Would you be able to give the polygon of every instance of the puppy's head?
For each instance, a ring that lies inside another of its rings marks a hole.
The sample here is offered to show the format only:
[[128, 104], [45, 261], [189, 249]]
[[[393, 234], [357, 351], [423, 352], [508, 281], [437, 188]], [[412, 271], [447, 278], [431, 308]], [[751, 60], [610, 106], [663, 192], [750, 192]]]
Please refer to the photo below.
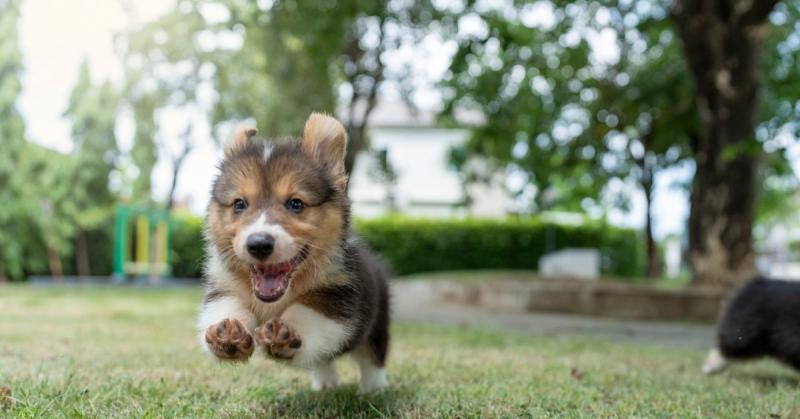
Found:
[[345, 193], [346, 181], [344, 162], [346, 134], [343, 126], [334, 118], [320, 114], [312, 114], [306, 122], [302, 138], [277, 142], [268, 142], [254, 138], [255, 128], [239, 128], [225, 145], [225, 155], [213, 187], [207, 222], [207, 236], [229, 268], [241, 281], [249, 281], [256, 297], [265, 302], [278, 301], [289, 288], [293, 280], [302, 280], [302, 273], [322, 269], [319, 265], [327, 262], [343, 238], [348, 216], [348, 206]]

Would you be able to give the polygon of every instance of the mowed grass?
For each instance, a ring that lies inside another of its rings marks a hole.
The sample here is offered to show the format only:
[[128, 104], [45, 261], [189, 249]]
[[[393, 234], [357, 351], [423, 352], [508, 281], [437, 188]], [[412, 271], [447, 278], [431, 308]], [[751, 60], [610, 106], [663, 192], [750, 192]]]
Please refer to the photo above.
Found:
[[0, 286], [0, 387], [8, 387], [13, 395], [0, 403], [0, 416], [19, 417], [530, 417], [800, 417], [800, 387], [798, 374], [768, 361], [745, 365], [716, 377], [704, 377], [697, 372], [704, 355], [701, 351], [574, 338], [534, 337], [495, 331], [456, 328], [424, 324], [395, 324], [389, 371], [391, 389], [366, 398], [355, 394], [356, 370], [349, 359], [338, 362], [345, 384], [340, 390], [311, 393], [307, 373], [277, 365], [256, 355], [247, 365], [217, 365], [199, 351], [194, 325], [200, 294], [198, 289], [74, 288], [47, 288]]

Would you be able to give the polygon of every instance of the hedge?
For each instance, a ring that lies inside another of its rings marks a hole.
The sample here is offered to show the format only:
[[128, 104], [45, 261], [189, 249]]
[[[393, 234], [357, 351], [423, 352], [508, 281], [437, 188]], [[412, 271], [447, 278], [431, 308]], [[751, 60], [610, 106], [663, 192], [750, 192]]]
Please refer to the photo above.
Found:
[[367, 220], [357, 222], [357, 229], [367, 242], [387, 260], [396, 274], [401, 275], [430, 271], [485, 269], [538, 269], [539, 258], [549, 252], [566, 248], [596, 248], [601, 252], [602, 272], [613, 276], [630, 277], [641, 275], [643, 267], [643, 255], [637, 233], [633, 230], [614, 228], [599, 223], [571, 226], [545, 222], [535, 219], [477, 220], [426, 220], [399, 218]]
[[202, 271], [202, 265], [204, 257], [205, 249], [202, 233], [203, 225], [203, 217], [188, 215], [182, 215], [173, 219], [171, 240], [172, 248], [171, 258], [172, 268], [172, 276], [180, 278], [200, 278]]
[[[644, 258], [640, 236], [635, 230], [617, 228], [599, 223], [590, 223], [578, 226], [562, 225], [531, 218], [496, 220], [457, 219], [451, 220], [415, 219], [393, 217], [356, 221], [355, 229], [389, 264], [397, 276], [430, 271], [485, 269], [537, 269], [539, 258], [546, 253], [563, 248], [596, 248], [601, 252], [602, 273], [622, 277], [639, 277], [643, 270]], [[203, 254], [202, 219], [195, 217], [180, 217], [175, 223], [173, 233], [173, 274], [180, 277], [199, 277]]]

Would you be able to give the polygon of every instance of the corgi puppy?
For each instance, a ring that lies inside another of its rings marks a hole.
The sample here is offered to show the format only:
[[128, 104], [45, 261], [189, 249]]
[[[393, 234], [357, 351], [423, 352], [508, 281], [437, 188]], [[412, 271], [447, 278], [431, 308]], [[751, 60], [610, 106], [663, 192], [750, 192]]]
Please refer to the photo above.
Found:
[[758, 278], [742, 286], [732, 297], [724, 311], [718, 326], [717, 334], [718, 346], [710, 351], [701, 371], [707, 374], [719, 372], [726, 368], [731, 362], [766, 357], [772, 357], [800, 371], [800, 282], [793, 282]]
[[346, 193], [347, 179], [343, 165], [347, 138], [343, 125], [332, 117], [315, 113], [308, 118], [301, 138], [274, 142], [257, 140], [255, 128], [239, 128], [225, 145], [223, 160], [213, 187], [205, 225], [206, 259], [204, 274], [206, 287], [198, 323], [201, 344], [206, 351], [221, 361], [247, 361], [257, 349], [267, 358], [310, 370], [313, 390], [336, 387], [339, 381], [333, 360], [349, 353], [359, 366], [361, 375], [359, 391], [364, 394], [387, 386], [385, 366], [389, 342], [389, 298], [387, 274], [382, 264], [351, 231], [349, 202]]

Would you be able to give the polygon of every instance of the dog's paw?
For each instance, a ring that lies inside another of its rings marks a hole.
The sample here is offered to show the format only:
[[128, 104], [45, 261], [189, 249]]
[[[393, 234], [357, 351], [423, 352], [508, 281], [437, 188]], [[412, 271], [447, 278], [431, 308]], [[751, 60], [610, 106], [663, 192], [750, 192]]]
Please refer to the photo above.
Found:
[[703, 374], [709, 375], [718, 373], [722, 371], [727, 367], [728, 363], [726, 359], [718, 349], [712, 349], [708, 354], [703, 366], [702, 369]]
[[359, 384], [358, 395], [367, 395], [379, 392], [387, 388], [388, 382], [384, 368], [381, 368], [366, 372], [362, 370], [362, 376]]
[[311, 374], [311, 387], [313, 391], [318, 391], [335, 388], [339, 386], [339, 377], [333, 362], [330, 362], [312, 367]]
[[247, 361], [252, 354], [254, 350], [253, 338], [242, 323], [238, 320], [230, 318], [221, 321], [211, 326], [206, 330], [205, 339], [211, 352], [218, 358], [222, 360], [239, 361]]
[[275, 318], [268, 321], [262, 326], [255, 329], [254, 333], [256, 342], [266, 355], [279, 359], [292, 359], [297, 351], [302, 346], [302, 340], [295, 330], [279, 319]]

